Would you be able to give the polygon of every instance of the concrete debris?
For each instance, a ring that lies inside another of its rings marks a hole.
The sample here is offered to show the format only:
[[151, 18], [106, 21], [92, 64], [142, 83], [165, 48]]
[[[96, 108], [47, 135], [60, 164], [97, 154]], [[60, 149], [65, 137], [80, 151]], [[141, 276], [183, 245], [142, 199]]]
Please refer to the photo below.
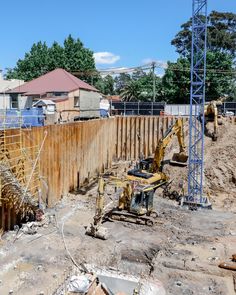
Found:
[[80, 293], [84, 294], [88, 291], [90, 284], [91, 281], [89, 279], [86, 275], [76, 275], [78, 276], [73, 276], [71, 277], [67, 286], [68, 291], [71, 292], [76, 293]]

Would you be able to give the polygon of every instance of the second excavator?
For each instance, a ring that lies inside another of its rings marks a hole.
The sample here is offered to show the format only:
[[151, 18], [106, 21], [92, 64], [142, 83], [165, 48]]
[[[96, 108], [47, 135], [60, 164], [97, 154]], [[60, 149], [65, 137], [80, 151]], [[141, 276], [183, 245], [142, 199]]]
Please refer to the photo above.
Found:
[[[217, 100], [215, 101], [211, 101], [207, 103], [204, 107], [205, 126], [204, 127], [205, 131], [205, 135], [207, 135], [212, 138], [213, 141], [216, 141], [218, 137], [218, 125], [222, 125], [221, 112], [222, 101], [221, 100]], [[208, 122], [213, 122], [214, 128], [214, 129], [211, 133], [207, 127]]]
[[184, 124], [182, 118], [177, 118], [174, 124], [169, 128], [164, 136], [159, 141], [155, 150], [154, 157], [150, 157], [140, 161], [137, 166], [133, 169], [128, 171], [127, 179], [131, 181], [136, 181], [143, 184], [154, 185], [156, 188], [166, 183], [169, 179], [167, 175], [163, 171], [163, 162], [164, 160], [166, 147], [168, 146], [175, 135], [177, 136], [179, 145], [179, 153], [175, 153], [172, 158], [171, 162], [169, 163], [177, 165], [186, 166], [187, 164], [188, 157], [186, 154], [186, 147], [184, 141], [184, 130], [183, 126]]

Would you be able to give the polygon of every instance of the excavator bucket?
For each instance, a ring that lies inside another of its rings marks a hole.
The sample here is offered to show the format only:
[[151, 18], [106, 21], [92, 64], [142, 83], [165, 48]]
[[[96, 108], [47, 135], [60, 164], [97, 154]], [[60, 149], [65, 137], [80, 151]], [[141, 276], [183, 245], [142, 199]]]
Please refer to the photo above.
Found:
[[188, 156], [184, 153], [174, 153], [174, 154], [171, 161], [170, 160], [170, 164], [180, 166], [187, 166]]

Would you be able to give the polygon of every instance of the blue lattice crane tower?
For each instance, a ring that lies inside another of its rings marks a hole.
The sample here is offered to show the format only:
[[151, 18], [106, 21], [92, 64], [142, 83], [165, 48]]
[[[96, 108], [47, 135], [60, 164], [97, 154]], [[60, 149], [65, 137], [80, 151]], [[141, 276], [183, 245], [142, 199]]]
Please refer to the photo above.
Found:
[[205, 93], [206, 58], [207, 19], [207, 0], [193, 0], [192, 15], [192, 39], [191, 62], [191, 81], [190, 104], [189, 138], [189, 160], [188, 183], [188, 195], [185, 199], [185, 204], [194, 205], [204, 207], [210, 207], [210, 203], [208, 202], [208, 198], [203, 196], [204, 166], [204, 115]]

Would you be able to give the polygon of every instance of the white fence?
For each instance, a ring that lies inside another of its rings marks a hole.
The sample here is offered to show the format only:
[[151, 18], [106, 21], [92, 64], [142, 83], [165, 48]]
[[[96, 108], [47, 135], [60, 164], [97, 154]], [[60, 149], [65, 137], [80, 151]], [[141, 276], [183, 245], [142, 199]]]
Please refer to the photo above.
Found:
[[[189, 116], [190, 112], [190, 105], [188, 104], [165, 104], [165, 109], [164, 107], [165, 113], [165, 114], [169, 115], [178, 116]], [[221, 111], [224, 113], [231, 111], [230, 112], [234, 113], [235, 116], [236, 114], [236, 102], [225, 102], [222, 104]], [[193, 113], [195, 113], [195, 107], [193, 104]]]

